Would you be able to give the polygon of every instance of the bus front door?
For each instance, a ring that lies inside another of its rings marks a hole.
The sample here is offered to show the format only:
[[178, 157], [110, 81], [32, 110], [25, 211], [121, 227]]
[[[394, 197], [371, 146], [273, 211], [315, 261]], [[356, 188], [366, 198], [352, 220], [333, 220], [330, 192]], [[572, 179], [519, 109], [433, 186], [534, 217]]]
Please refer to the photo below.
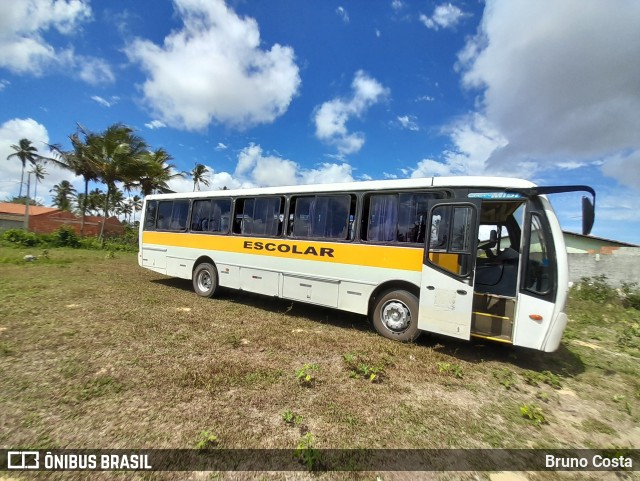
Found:
[[470, 339], [474, 293], [474, 276], [481, 201], [476, 198], [463, 201], [432, 201], [429, 206], [420, 291], [418, 325], [418, 329], [463, 339]]

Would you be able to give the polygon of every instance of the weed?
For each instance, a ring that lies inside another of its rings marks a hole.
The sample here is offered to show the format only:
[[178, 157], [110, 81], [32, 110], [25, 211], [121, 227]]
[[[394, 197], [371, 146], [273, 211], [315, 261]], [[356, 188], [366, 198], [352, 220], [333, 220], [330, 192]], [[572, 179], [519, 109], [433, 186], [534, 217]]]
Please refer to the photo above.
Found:
[[286, 409], [282, 414], [282, 418], [285, 423], [292, 426], [300, 426], [302, 422], [303, 418], [302, 416], [295, 413], [289, 409]]
[[100, 376], [87, 382], [81, 389], [78, 398], [81, 401], [87, 401], [91, 399], [109, 394], [115, 394], [120, 392], [124, 388], [121, 384], [110, 376]]
[[312, 471], [320, 469], [321, 465], [321, 456], [319, 451], [315, 447], [315, 440], [313, 434], [309, 432], [302, 437], [295, 450], [295, 455], [306, 467], [308, 471]]
[[219, 440], [217, 435], [210, 431], [206, 430], [200, 433], [197, 439], [196, 448], [200, 450], [207, 449], [216, 448], [219, 444]]
[[318, 364], [311, 364], [307, 363], [301, 368], [297, 370], [295, 374], [297, 379], [300, 384], [306, 387], [310, 387], [314, 385], [316, 381], [316, 379], [312, 372], [318, 372], [319, 368]]
[[536, 398], [546, 403], [548, 403], [550, 399], [548, 393], [544, 392], [540, 392], [536, 394]]
[[619, 300], [619, 295], [615, 290], [607, 284], [607, 277], [604, 275], [600, 275], [589, 278], [582, 278], [572, 291], [572, 297], [583, 300], [587, 300], [599, 303], [600, 304], [615, 302]]
[[517, 376], [514, 372], [509, 369], [500, 369], [502, 370], [492, 372], [495, 379], [508, 390], [517, 385]]
[[556, 389], [561, 389], [562, 387], [559, 376], [556, 375], [547, 370], [541, 372], [537, 372], [528, 370], [523, 372], [522, 376], [523, 376], [526, 383], [535, 387], [537, 387], [542, 383], [546, 384]]
[[637, 283], [632, 283], [622, 282], [621, 289], [623, 297], [623, 301], [626, 307], [630, 307], [637, 310], [640, 310], [640, 290]]
[[538, 406], [534, 404], [525, 404], [519, 407], [521, 415], [531, 421], [536, 426], [547, 423], [547, 421], [542, 409]]
[[241, 337], [235, 334], [231, 334], [227, 335], [224, 341], [224, 342], [230, 346], [235, 349], [240, 347], [241, 345]]
[[636, 322], [625, 322], [625, 324], [621, 331], [618, 335], [617, 341], [617, 345], [621, 347], [640, 349], [640, 323]]
[[372, 364], [371, 361], [355, 354], [344, 354], [343, 359], [347, 370], [348, 370], [350, 377], [357, 379], [365, 379], [373, 383], [381, 383], [386, 374], [383, 364]]
[[442, 362], [437, 363], [438, 372], [441, 374], [448, 374], [453, 376], [457, 378], [463, 378], [463, 370], [461, 366], [456, 363]]
[[0, 342], [0, 356], [8, 356], [12, 354], [12, 350], [7, 342]]

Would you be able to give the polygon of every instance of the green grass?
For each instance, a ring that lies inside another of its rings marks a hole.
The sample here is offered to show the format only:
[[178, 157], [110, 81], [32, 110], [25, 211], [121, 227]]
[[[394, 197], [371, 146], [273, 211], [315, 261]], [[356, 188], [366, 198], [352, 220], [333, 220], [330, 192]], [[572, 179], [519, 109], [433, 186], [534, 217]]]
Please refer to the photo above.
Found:
[[[636, 310], [613, 298], [604, 302], [582, 295], [570, 298], [568, 331], [558, 352], [550, 354], [487, 343], [466, 342], [426, 335], [413, 344], [395, 343], [378, 336], [362, 316], [225, 290], [215, 299], [201, 299], [192, 292], [189, 281], [168, 278], [137, 267], [136, 254], [120, 252], [108, 259], [104, 252], [76, 249], [49, 249], [47, 260], [24, 263], [23, 256], [38, 253], [24, 248], [0, 247], [0, 283], [0, 405], [2, 424], [0, 441], [4, 447], [77, 448], [299, 448], [302, 462], [314, 466], [315, 449], [335, 448], [638, 447], [640, 414], [640, 369]], [[375, 473], [351, 473], [346, 479], [376, 479]], [[164, 473], [156, 479], [184, 479], [188, 473]], [[303, 479], [334, 479], [339, 473], [313, 474]], [[240, 479], [227, 473], [218, 473], [216, 479]], [[85, 479], [78, 473], [66, 473], [65, 479]], [[285, 478], [261, 473], [269, 479]]]

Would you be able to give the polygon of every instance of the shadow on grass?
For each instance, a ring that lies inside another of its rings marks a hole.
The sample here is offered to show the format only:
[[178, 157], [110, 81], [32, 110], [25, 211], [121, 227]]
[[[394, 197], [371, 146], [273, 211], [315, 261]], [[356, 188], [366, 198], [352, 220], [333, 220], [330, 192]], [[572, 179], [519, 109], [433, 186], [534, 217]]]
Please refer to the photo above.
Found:
[[586, 368], [581, 358], [568, 349], [563, 342], [556, 352], [550, 353], [509, 345], [474, 339], [470, 341], [461, 341], [456, 339], [427, 334], [423, 335], [416, 343], [430, 347], [436, 351], [472, 363], [479, 363], [493, 361], [512, 365], [520, 368], [537, 372], [548, 371], [557, 375], [573, 377], [584, 372]]
[[[287, 316], [307, 318], [311, 321], [329, 325], [339, 328], [367, 332], [373, 332], [373, 328], [365, 316], [335, 309], [279, 298], [226, 288], [219, 288], [211, 301], [221, 300], [267, 311], [280, 313]], [[153, 283], [189, 292], [194, 296], [197, 295], [193, 292], [192, 281], [178, 278], [160, 278], [151, 280]]]
[[[514, 365], [520, 368], [538, 372], [547, 371], [557, 375], [573, 377], [585, 371], [585, 366], [580, 357], [568, 349], [564, 342], [554, 354], [492, 342], [473, 339], [469, 341], [460, 340], [428, 333], [423, 333], [415, 343], [449, 356], [472, 363], [479, 363], [491, 361]], [[220, 288], [212, 300], [218, 299], [272, 312], [277, 312], [288, 316], [305, 318], [312, 322], [325, 324], [342, 329], [363, 332], [374, 332], [374, 328], [365, 316], [320, 306], [230, 289]], [[178, 278], [161, 278], [150, 281], [154, 283], [188, 292], [195, 296], [191, 281]]]

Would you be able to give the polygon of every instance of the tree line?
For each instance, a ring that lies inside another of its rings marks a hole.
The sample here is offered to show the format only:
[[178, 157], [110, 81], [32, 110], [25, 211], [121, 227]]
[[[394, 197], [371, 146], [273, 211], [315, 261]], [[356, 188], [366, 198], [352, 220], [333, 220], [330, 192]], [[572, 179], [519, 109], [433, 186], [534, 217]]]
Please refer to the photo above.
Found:
[[[23, 197], [24, 172], [29, 164], [35, 180], [34, 199], [36, 195], [38, 185], [47, 173], [43, 165], [50, 163], [83, 178], [85, 191], [79, 194], [69, 181], [63, 180], [51, 189], [53, 205], [63, 210], [76, 211], [82, 218], [80, 233], [84, 235], [84, 226], [87, 213], [104, 217], [99, 238], [103, 237], [105, 223], [110, 214], [129, 218], [142, 208], [142, 198], [137, 195], [129, 196], [135, 190], [144, 196], [154, 193], [170, 193], [168, 182], [174, 178], [192, 177], [194, 191], [209, 185], [207, 166], [197, 163], [190, 172], [178, 171], [172, 162], [173, 158], [164, 148], [152, 150], [142, 137], [136, 134], [134, 130], [118, 122], [108, 127], [102, 132], [92, 132], [80, 125], [69, 137], [71, 149], [66, 151], [58, 144], [48, 144], [51, 156], [42, 156], [31, 141], [25, 138], [10, 147], [15, 151], [6, 160], [18, 159], [22, 164], [22, 170], [19, 194], [15, 202], [33, 202], [27, 197]], [[89, 191], [89, 182], [103, 183], [107, 190], [96, 189]], [[129, 197], [125, 198], [123, 190], [128, 193]]]

